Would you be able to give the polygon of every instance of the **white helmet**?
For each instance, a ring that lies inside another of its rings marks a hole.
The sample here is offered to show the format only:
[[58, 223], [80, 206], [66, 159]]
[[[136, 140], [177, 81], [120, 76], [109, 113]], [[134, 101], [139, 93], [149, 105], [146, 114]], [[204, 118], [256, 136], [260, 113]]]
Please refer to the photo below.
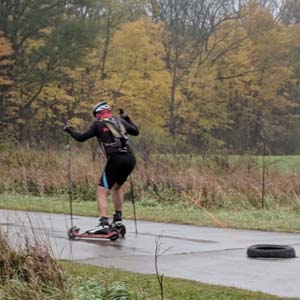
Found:
[[96, 114], [96, 113], [100, 112], [104, 110], [109, 110], [110, 112], [111, 108], [106, 102], [101, 102], [97, 104], [96, 104], [93, 109], [92, 112], [95, 118]]

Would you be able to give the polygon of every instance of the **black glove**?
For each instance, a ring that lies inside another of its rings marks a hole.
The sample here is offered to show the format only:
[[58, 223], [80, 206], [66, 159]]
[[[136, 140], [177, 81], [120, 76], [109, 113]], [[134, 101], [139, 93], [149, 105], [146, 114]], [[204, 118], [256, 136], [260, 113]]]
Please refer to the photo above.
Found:
[[119, 112], [120, 116], [123, 118], [128, 118], [128, 114], [121, 108], [120, 107]]
[[66, 133], [71, 133], [73, 131], [73, 127], [68, 124], [64, 126], [63, 131], [68, 132]]

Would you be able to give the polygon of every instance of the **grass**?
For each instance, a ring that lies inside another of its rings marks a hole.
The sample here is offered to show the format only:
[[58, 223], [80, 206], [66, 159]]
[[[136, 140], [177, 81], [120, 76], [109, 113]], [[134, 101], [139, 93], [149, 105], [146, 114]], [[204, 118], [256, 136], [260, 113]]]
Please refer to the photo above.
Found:
[[[81, 264], [77, 264], [66, 261], [62, 261], [63, 266], [69, 276], [79, 276], [88, 279], [95, 278], [101, 282], [104, 286], [107, 284], [115, 281], [124, 283], [126, 287], [136, 295], [137, 295], [137, 300], [161, 300], [160, 291], [157, 279], [155, 275], [145, 275], [113, 269]], [[267, 300], [284, 299], [258, 292], [253, 292], [235, 288], [198, 283], [194, 281], [186, 280], [164, 277], [164, 288], [165, 300], [249, 300]]]
[[[161, 222], [168, 222], [186, 224], [202, 225], [217, 226], [221, 224], [225, 227], [235, 228], [291, 232], [300, 232], [300, 224], [299, 211], [280, 207], [276, 209], [258, 209], [252, 208], [235, 210], [229, 209], [224, 209], [204, 210], [185, 203], [179, 203], [171, 205], [164, 205], [152, 200], [144, 200], [136, 203], [137, 215], [139, 219]], [[40, 211], [54, 213], [69, 213], [69, 204], [67, 195], [53, 196], [35, 196], [16, 194], [0, 194], [0, 208], [17, 210]], [[86, 216], [97, 216], [96, 203], [91, 201], [74, 201], [73, 206], [74, 214]], [[124, 212], [125, 218], [133, 219], [133, 212], [131, 202], [126, 201], [124, 207]], [[110, 211], [113, 212], [112, 204], [109, 200], [110, 207]]]
[[[291, 155], [279, 156], [272, 155], [266, 157], [266, 163], [268, 167], [274, 170], [277, 170], [281, 172], [290, 173], [295, 173], [300, 172], [300, 155]], [[262, 166], [263, 157], [261, 156], [253, 156], [254, 160], [256, 161], [259, 166]]]
[[[248, 164], [250, 159], [253, 166], [262, 167], [263, 157], [254, 155], [250, 156], [240, 156], [236, 155], [224, 156], [217, 157], [219, 156], [207, 156], [205, 161], [201, 156], [185, 154], [179, 154], [175, 155], [171, 154], [159, 154], [152, 157], [166, 163], [174, 161], [189, 163], [199, 164], [206, 164], [209, 162], [213, 161], [217, 162], [220, 159], [228, 161], [230, 167], [234, 167], [238, 164]], [[283, 172], [288, 173], [293, 173], [300, 172], [300, 155], [271, 155], [266, 157], [266, 163], [269, 168]]]
[[[217, 225], [225, 227], [300, 232], [300, 190], [299, 186], [300, 176], [300, 156], [275, 156], [267, 157], [268, 168], [266, 172], [265, 191], [265, 209], [261, 209], [262, 183], [261, 157], [253, 156], [224, 156], [208, 157], [204, 160], [200, 155], [154, 155], [149, 162], [139, 160], [133, 175], [134, 189], [137, 201], [137, 217], [146, 220], [203, 225]], [[69, 213], [68, 195], [65, 195], [67, 173], [65, 151], [52, 149], [46, 153], [38, 149], [26, 149], [21, 146], [3, 153], [0, 157], [0, 177], [3, 179], [0, 184], [0, 208], [63, 213]], [[95, 187], [105, 162], [100, 156], [93, 160], [91, 151], [87, 148], [80, 148], [72, 147], [72, 176], [74, 203], [74, 213], [78, 215], [97, 216], [96, 203], [92, 201], [95, 197]], [[127, 201], [124, 210], [125, 218], [133, 218], [131, 202]], [[125, 197], [130, 199], [130, 188], [128, 183]], [[112, 214], [111, 200], [110, 209]]]
[[12, 247], [6, 234], [3, 233], [0, 227], [0, 299], [15, 300], [21, 299], [25, 300], [38, 299], [63, 299], [65, 294], [65, 279], [62, 267], [51, 255], [48, 247], [40, 244], [38, 242], [27, 239], [25, 245], [21, 247], [20, 243]]
[[[177, 204], [183, 201], [195, 201], [210, 209], [224, 208], [238, 210], [261, 207], [262, 187], [262, 171], [257, 157], [218, 156], [214, 157], [207, 157], [204, 161], [200, 156], [192, 155], [161, 155], [149, 161], [139, 160], [133, 175], [135, 192], [138, 199], [150, 198], [166, 204], [171, 203]], [[37, 195], [53, 195], [62, 194], [66, 192], [67, 166], [65, 156], [65, 151], [51, 149], [46, 154], [43, 150], [18, 148], [0, 154], [0, 175], [2, 179], [0, 183], [0, 193], [9, 192]], [[283, 172], [283, 165], [287, 170], [297, 166], [298, 157], [290, 157], [284, 158], [272, 157], [267, 159], [268, 168], [266, 172], [265, 188], [268, 209], [275, 209], [288, 206], [291, 211], [300, 209], [300, 192], [299, 188], [300, 172]], [[83, 149], [72, 148], [72, 165], [71, 169], [74, 197], [83, 200], [89, 201], [95, 197], [95, 187], [105, 163], [103, 159], [97, 156], [94, 161], [88, 148]]]
[[[300, 155], [272, 155], [266, 156], [266, 160], [267, 160], [273, 165], [279, 168], [283, 168], [291, 171], [293, 170], [300, 171]], [[177, 162], [183, 161], [188, 162], [192, 161], [194, 163], [205, 162], [205, 160], [215, 160], [218, 156], [218, 155], [206, 155], [204, 159], [201, 155], [189, 154], [155, 154], [152, 156], [154, 160], [155, 159], [161, 160], [167, 162], [174, 160], [179, 161]], [[249, 156], [245, 155], [244, 156], [236, 155], [231, 155], [225, 156], [219, 155], [220, 157], [227, 158], [230, 163], [234, 164], [242, 158], [246, 159], [247, 161], [249, 157], [255, 161], [259, 163], [263, 160], [261, 155], [253, 155]]]

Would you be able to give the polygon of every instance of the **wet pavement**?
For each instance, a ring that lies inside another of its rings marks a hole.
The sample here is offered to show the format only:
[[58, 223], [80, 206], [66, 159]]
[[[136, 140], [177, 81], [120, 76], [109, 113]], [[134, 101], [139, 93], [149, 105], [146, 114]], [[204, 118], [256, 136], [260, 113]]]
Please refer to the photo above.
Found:
[[[7, 233], [13, 243], [18, 246], [22, 240], [20, 236], [38, 240], [50, 244], [56, 258], [67, 259], [90, 264], [117, 268], [142, 273], [155, 273], [154, 256], [157, 244], [159, 251], [158, 264], [159, 272], [165, 276], [182, 278], [195, 280], [201, 282], [242, 288], [255, 291], [260, 291], [284, 297], [300, 297], [300, 259], [251, 259], [246, 256], [246, 248], [254, 244], [281, 244], [294, 246], [296, 254], [300, 255], [300, 235], [296, 234], [217, 228], [138, 221], [138, 234], [136, 235], [133, 221], [126, 220], [127, 234], [125, 239], [120, 239], [114, 242], [107, 240], [69, 240], [67, 236], [67, 230], [70, 226], [69, 215], [10, 211], [0, 210], [0, 224], [3, 231]], [[75, 216], [74, 223], [84, 231], [96, 225], [97, 219], [93, 218]]]

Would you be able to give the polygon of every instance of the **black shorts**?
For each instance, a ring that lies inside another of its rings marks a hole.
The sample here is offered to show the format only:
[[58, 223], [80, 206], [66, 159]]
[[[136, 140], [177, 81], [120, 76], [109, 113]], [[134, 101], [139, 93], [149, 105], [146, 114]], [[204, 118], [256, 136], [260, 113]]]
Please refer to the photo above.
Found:
[[116, 182], [120, 187], [125, 182], [127, 178], [133, 170], [136, 164], [136, 159], [132, 153], [114, 153], [109, 156], [104, 168], [104, 170], [100, 179], [99, 185], [110, 190]]

